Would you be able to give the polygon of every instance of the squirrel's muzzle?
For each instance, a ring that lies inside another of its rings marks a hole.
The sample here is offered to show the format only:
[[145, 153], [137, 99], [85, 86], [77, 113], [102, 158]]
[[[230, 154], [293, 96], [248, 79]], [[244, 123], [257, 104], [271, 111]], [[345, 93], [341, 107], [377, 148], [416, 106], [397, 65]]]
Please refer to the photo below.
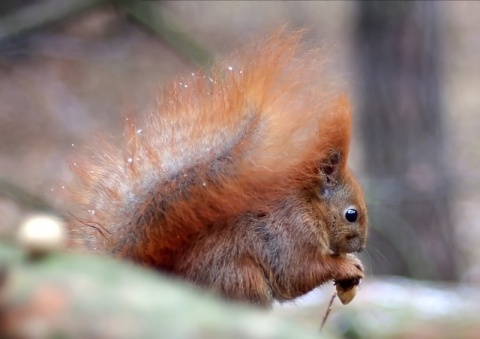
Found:
[[338, 254], [349, 253], [360, 252], [364, 250], [366, 245], [366, 241], [365, 237], [364, 237], [359, 234], [355, 232], [345, 236], [339, 241], [335, 244], [332, 244], [331, 247], [332, 252]]

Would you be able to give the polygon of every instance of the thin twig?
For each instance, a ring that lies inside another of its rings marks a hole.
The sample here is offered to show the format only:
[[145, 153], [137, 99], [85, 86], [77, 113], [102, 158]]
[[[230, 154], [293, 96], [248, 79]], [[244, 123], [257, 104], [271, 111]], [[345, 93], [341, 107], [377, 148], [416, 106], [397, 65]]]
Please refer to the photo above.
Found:
[[64, 21], [74, 16], [105, 4], [112, 0], [45, 0], [43, 1], [36, 1], [29, 5], [19, 7], [17, 10], [0, 18], [0, 42], [2, 42], [28, 32], [52, 25], [53, 24]]
[[332, 296], [328, 305], [328, 308], [323, 318], [322, 323], [320, 329], [320, 331], [323, 331], [324, 326], [330, 313], [332, 309], [332, 307], [334, 300], [337, 295], [337, 294], [335, 291], [334, 294]]
[[214, 59], [208, 50], [200, 43], [182, 29], [182, 24], [163, 4], [153, 4], [147, 1], [118, 1], [116, 5], [137, 22], [151, 30], [155, 34], [160, 37], [176, 50], [199, 66], [209, 70]]

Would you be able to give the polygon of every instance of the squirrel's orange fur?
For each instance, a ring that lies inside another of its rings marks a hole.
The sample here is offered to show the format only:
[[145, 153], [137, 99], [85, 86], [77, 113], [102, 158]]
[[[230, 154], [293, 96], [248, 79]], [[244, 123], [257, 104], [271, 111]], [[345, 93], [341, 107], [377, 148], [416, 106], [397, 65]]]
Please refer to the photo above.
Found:
[[[72, 233], [85, 246], [186, 278], [191, 282], [217, 290], [227, 298], [267, 305], [273, 300], [290, 300], [329, 280], [351, 280], [355, 283], [364, 276], [361, 264], [352, 254], [342, 255], [363, 249], [366, 235], [366, 212], [361, 189], [346, 166], [350, 140], [350, 108], [346, 97], [332, 93], [320, 82], [322, 63], [315, 51], [303, 52], [300, 42], [301, 35], [281, 32], [259, 45], [237, 64], [217, 64], [211, 76], [194, 74], [164, 90], [145, 121], [137, 128], [127, 119], [125, 145], [121, 149], [107, 144], [100, 145], [96, 155], [71, 166], [82, 182], [73, 190], [85, 213], [71, 222]], [[347, 222], [344, 212], [350, 207], [358, 211], [358, 220]]]

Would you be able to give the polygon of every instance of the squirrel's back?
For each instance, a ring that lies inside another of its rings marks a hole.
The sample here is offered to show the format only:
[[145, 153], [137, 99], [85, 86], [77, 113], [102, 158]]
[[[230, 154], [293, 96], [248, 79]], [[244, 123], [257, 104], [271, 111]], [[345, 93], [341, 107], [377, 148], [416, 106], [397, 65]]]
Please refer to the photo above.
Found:
[[[95, 155], [76, 160], [72, 167], [78, 175], [79, 183], [73, 190], [84, 214], [77, 214], [71, 226], [77, 240], [88, 247], [149, 266], [168, 269], [173, 257], [201, 232], [205, 233], [226, 221], [250, 211], [268, 212], [274, 202], [288, 195], [293, 191], [307, 186], [318, 177], [318, 167], [334, 152], [346, 160], [350, 139], [350, 114], [347, 99], [330, 91], [322, 73], [324, 60], [317, 51], [304, 51], [300, 43], [301, 33], [289, 34], [281, 32], [254, 47], [246, 56], [231, 64], [217, 63], [211, 74], [192, 74], [164, 89], [145, 120], [138, 125], [127, 119], [124, 145], [119, 147], [102, 142]], [[346, 161], [342, 161], [340, 171], [346, 171]]]

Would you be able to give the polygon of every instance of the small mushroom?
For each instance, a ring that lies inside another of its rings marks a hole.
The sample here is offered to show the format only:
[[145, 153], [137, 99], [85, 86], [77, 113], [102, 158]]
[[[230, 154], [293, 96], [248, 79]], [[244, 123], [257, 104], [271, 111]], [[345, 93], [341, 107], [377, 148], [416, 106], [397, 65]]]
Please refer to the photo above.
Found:
[[20, 226], [17, 233], [17, 241], [19, 245], [26, 249], [29, 254], [34, 257], [43, 255], [53, 251], [61, 249], [65, 246], [67, 238], [65, 223], [60, 219], [54, 216], [46, 215], [33, 215], [35, 216], [28, 217]]

